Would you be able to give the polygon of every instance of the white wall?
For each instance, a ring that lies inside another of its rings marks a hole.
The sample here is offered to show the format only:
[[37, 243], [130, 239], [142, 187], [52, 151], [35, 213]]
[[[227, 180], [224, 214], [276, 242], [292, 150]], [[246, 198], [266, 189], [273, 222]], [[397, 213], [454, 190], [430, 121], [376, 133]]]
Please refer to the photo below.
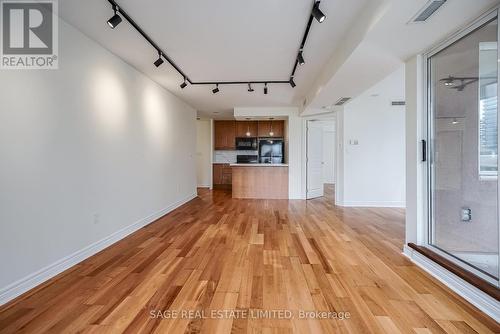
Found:
[[196, 178], [195, 161], [196, 137], [195, 110], [61, 20], [59, 34], [60, 41], [59, 70], [50, 71], [46, 70], [2, 71], [0, 77], [0, 283], [0, 304], [88, 256], [195, 196], [196, 192]]
[[197, 120], [196, 125], [197, 133], [197, 142], [196, 146], [197, 158], [197, 183], [198, 187], [205, 187], [212, 188], [212, 121], [207, 119], [202, 120]]
[[391, 100], [404, 100], [404, 66], [395, 72], [350, 102], [346, 104], [343, 113], [343, 130], [340, 134], [343, 142], [343, 167], [340, 172], [344, 175], [341, 200], [338, 204], [346, 206], [354, 206], [405, 207], [405, 107], [391, 107]]
[[424, 212], [423, 187], [424, 165], [421, 154], [421, 141], [424, 137], [423, 136], [423, 61], [421, 56], [416, 56], [406, 61], [405, 68], [406, 122], [406, 226], [406, 243], [419, 243], [423, 241], [424, 226], [423, 222]]
[[336, 136], [337, 137], [336, 144], [335, 166], [336, 172], [335, 181], [335, 205], [344, 205], [344, 173], [344, 161], [345, 157], [344, 146], [344, 106], [342, 109], [335, 112], [335, 116]]

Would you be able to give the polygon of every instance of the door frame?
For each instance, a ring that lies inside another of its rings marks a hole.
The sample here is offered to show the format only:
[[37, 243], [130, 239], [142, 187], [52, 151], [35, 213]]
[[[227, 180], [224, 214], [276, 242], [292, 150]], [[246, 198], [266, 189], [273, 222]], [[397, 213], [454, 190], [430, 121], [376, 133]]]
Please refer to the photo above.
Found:
[[[488, 22], [496, 18], [499, 20], [497, 27], [497, 43], [500, 47], [500, 27], [499, 6], [496, 7], [482, 15], [463, 29], [446, 39], [423, 54], [422, 58], [423, 82], [423, 101], [424, 111], [422, 114], [422, 137], [427, 144], [423, 173], [423, 214], [424, 226], [419, 244], [431, 249], [435, 252], [443, 257], [495, 286], [500, 287], [500, 276], [496, 280], [465, 262], [453, 256], [434, 245], [430, 244], [429, 237], [432, 231], [432, 199], [431, 194], [433, 178], [431, 158], [433, 157], [433, 136], [433, 122], [431, 122], [434, 113], [431, 94], [430, 59], [438, 53], [476, 30]], [[497, 96], [500, 102], [500, 64], [497, 68], [498, 72]], [[498, 217], [500, 220], [500, 196], [498, 199]], [[499, 254], [500, 252], [500, 225], [498, 229], [499, 237]], [[498, 259], [498, 268], [500, 268], [500, 253]], [[500, 191], [500, 176], [497, 180]], [[500, 134], [498, 137], [500, 148]], [[500, 114], [500, 110], [496, 111]]]
[[[320, 122], [319, 121], [318, 119], [308, 119], [310, 120], [306, 120], [306, 131], [305, 135], [306, 143], [306, 153], [305, 157], [306, 165], [306, 200], [317, 198], [324, 197], [324, 190], [322, 191], [322, 195], [320, 196], [313, 197], [309, 198], [309, 124], [316, 122]], [[322, 180], [322, 184], [323, 182], [323, 178], [321, 178]], [[320, 139], [323, 140], [323, 138]], [[324, 188], [324, 183], [323, 186]]]
[[[308, 125], [307, 127], [309, 121], [332, 121], [335, 125], [335, 131], [336, 141], [334, 151], [334, 162], [335, 166], [334, 170], [335, 186], [336, 187], [338, 183], [338, 178], [337, 157], [338, 138], [337, 127], [337, 117], [336, 112], [327, 112], [322, 114], [307, 116], [303, 117], [303, 146], [302, 151], [303, 163], [302, 161], [303, 169], [303, 184], [302, 182], [303, 190], [303, 199], [308, 200], [307, 196], [308, 188], [308, 165], [307, 161], [308, 151]], [[336, 197], [336, 191], [335, 194]]]

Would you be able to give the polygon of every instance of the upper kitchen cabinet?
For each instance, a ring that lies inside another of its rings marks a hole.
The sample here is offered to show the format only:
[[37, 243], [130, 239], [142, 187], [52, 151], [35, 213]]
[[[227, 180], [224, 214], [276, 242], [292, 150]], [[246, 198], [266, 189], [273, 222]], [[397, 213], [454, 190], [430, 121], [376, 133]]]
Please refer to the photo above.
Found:
[[214, 121], [214, 150], [235, 150], [235, 144], [236, 130], [235, 121]]
[[284, 137], [284, 121], [280, 120], [270, 120], [268, 121], [259, 121], [258, 124], [258, 137], [275, 137], [280, 138]]
[[257, 129], [257, 122], [255, 121], [237, 121], [236, 124], [236, 137], [256, 137], [258, 136]]

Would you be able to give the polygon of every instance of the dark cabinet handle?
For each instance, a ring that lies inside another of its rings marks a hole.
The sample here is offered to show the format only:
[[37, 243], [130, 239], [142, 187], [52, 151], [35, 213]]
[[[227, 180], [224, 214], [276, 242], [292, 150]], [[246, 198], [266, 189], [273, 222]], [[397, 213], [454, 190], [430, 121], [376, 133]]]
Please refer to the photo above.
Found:
[[421, 140], [422, 148], [422, 160], [420, 161], [425, 162], [427, 161], [427, 144], [426, 140]]

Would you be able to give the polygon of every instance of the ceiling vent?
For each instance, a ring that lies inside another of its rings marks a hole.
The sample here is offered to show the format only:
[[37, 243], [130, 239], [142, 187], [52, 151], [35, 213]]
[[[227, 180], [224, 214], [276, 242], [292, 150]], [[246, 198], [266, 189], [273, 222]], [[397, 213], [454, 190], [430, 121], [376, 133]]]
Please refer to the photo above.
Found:
[[341, 106], [348, 102], [350, 99], [351, 101], [351, 97], [343, 97], [339, 99], [334, 105], [337, 106]]
[[410, 21], [409, 23], [420, 23], [424, 22], [438, 10], [447, 0], [430, 0]]
[[393, 106], [404, 106], [406, 105], [405, 101], [392, 101], [391, 104]]

